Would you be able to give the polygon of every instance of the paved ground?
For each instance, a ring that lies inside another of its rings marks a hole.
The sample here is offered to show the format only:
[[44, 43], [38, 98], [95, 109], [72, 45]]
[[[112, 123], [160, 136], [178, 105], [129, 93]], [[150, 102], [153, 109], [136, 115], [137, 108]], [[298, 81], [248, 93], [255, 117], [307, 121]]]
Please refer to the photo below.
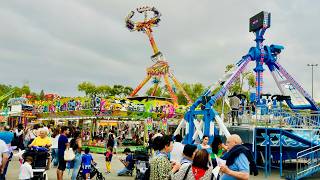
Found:
[[[98, 165], [100, 172], [103, 172], [103, 175], [107, 178], [105, 179], [116, 180], [132, 180], [135, 178], [131, 177], [120, 177], [116, 176], [116, 171], [122, 168], [123, 166], [121, 162], [120, 162], [118, 158], [121, 157], [122, 159], [123, 155], [117, 155], [113, 156], [112, 163], [111, 162], [112, 167], [112, 171], [111, 174], [106, 175], [105, 172], [105, 167], [104, 156], [100, 154], [93, 154], [94, 160], [98, 163], [97, 167]], [[10, 163], [7, 175], [7, 180], [14, 180], [18, 179], [19, 173], [19, 166], [20, 168], [19, 162], [17, 158], [14, 158]], [[47, 172], [48, 174], [49, 180], [56, 180], [56, 168], [52, 168]], [[67, 179], [71, 179], [72, 170], [71, 168], [70, 175], [68, 174], [67, 169], [64, 174], [64, 179], [69, 180]]]
[[[116, 171], [122, 168], [123, 166], [119, 159], [125, 157], [122, 155], [114, 155], [112, 161], [111, 166], [112, 164], [112, 170], [111, 174], [106, 175], [105, 172], [105, 167], [104, 156], [100, 154], [93, 154], [93, 156], [98, 165], [100, 172], [102, 172], [106, 179], [115, 180], [132, 180], [135, 178], [133, 177], [120, 177], [116, 176]], [[13, 180], [18, 179], [19, 172], [19, 168], [20, 166], [18, 161], [15, 157], [10, 163], [7, 176], [7, 180]], [[280, 179], [278, 170], [274, 170], [271, 177], [265, 178], [262, 171], [260, 171], [259, 176], [255, 177], [250, 175], [250, 179], [259, 180], [267, 179], [272, 180], [278, 180]], [[55, 180], [56, 178], [56, 168], [52, 168], [47, 172], [48, 174], [49, 180]], [[71, 175], [72, 171], [71, 169], [70, 174], [70, 176], [66, 170], [63, 178], [67, 180], [71, 179]], [[320, 176], [315, 176], [317, 177], [307, 178], [310, 179], [320, 179]]]

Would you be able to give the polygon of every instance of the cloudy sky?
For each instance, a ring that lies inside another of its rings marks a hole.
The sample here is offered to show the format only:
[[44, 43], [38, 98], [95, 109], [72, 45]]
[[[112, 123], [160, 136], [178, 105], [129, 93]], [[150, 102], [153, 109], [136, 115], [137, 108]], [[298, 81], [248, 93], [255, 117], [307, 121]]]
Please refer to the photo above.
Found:
[[[254, 35], [248, 32], [248, 19], [260, 11], [265, 10], [272, 13], [272, 26], [266, 33], [266, 44], [283, 44], [286, 48], [281, 55], [281, 64], [304, 86], [307, 91], [311, 92], [311, 70], [306, 63], [320, 63], [320, 38], [318, 34], [320, 30], [319, 20], [320, 16], [320, 1], [301, 1], [297, 0], [269, 1], [247, 1], [233, 0], [225, 1], [203, 0], [159, 0], [155, 1], [123, 0], [40, 0], [10, 1], [0, 0], [0, 83], [16, 85], [20, 86], [26, 82], [36, 91], [43, 89], [47, 92], [52, 92], [67, 96], [82, 95], [77, 90], [77, 84], [83, 81], [90, 81], [97, 84], [124, 84], [134, 87], [145, 77], [145, 68], [153, 64], [150, 58], [152, 51], [145, 33], [129, 32], [125, 27], [124, 19], [130, 10], [143, 5], [155, 6], [162, 14], [162, 20], [159, 27], [154, 29], [154, 35], [159, 48], [168, 60], [175, 75], [182, 82], [212, 84], [222, 76], [225, 66], [238, 61], [254, 44]], [[320, 97], [320, 66], [314, 70], [315, 97]], [[267, 77], [265, 91], [273, 92], [276, 87]]]

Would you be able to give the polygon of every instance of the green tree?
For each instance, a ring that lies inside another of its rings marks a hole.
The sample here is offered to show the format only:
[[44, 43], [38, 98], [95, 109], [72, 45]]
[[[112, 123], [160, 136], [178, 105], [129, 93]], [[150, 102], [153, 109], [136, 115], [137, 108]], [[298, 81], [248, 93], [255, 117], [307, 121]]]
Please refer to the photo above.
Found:
[[30, 87], [28, 85], [24, 85], [21, 87], [21, 91], [22, 95], [25, 94], [25, 95], [29, 95], [31, 92]]
[[[256, 87], [255, 86], [255, 77], [252, 71], [245, 71], [241, 73], [240, 77], [236, 79], [232, 86], [231, 85], [230, 90], [229, 88], [230, 93], [236, 92], [237, 93], [247, 93], [243, 91], [243, 86], [245, 82], [247, 82], [249, 89], [248, 87], [248, 91], [252, 88]], [[234, 70], [235, 66], [234, 64], [230, 64], [225, 67], [225, 72], [230, 72], [233, 68]]]
[[39, 99], [42, 100], [46, 99], [45, 98], [45, 94], [43, 89], [42, 89], [39, 95]]
[[103, 85], [97, 86], [94, 84], [90, 82], [83, 82], [78, 85], [78, 90], [81, 92], [83, 92], [88, 96], [96, 95], [104, 97], [119, 95], [120, 96], [128, 96], [133, 90], [132, 88], [128, 86], [118, 85], [108, 86], [110, 85]]
[[123, 94], [127, 96], [131, 94], [133, 90], [133, 88], [132, 87], [126, 86], [125, 88], [124, 86], [123, 93]]
[[106, 97], [110, 96], [111, 92], [111, 87], [107, 85], [100, 85], [102, 86], [97, 86], [96, 89], [97, 95], [104, 97]]
[[[156, 92], [155, 92], [154, 96], [158, 96], [161, 97], [163, 93], [163, 87], [159, 87], [158, 85]], [[152, 96], [151, 95], [154, 90], [154, 87], [149, 88], [146, 92], [146, 95], [148, 96]]]
[[247, 77], [248, 83], [248, 91], [252, 90], [251, 89], [251, 88], [255, 88], [256, 83], [255, 76], [253, 73], [251, 74]]
[[132, 88], [128, 86], [118, 85], [113, 85], [112, 89], [111, 90], [111, 95], [113, 96], [117, 95], [122, 96], [126, 96], [130, 95], [133, 90]]
[[97, 93], [97, 89], [95, 85], [93, 83], [89, 82], [83, 82], [78, 85], [78, 89], [80, 92], [84, 92], [86, 96], [90, 96], [98, 94]]
[[[186, 83], [182, 83], [181, 85], [187, 94], [188, 94], [192, 101], [194, 101], [204, 92], [205, 88], [203, 84], [199, 83], [192, 84]], [[176, 95], [178, 99], [178, 103], [181, 105], [187, 105], [188, 103], [188, 102], [186, 98], [182, 92], [177, 88], [175, 86], [176, 91]], [[165, 86], [161, 87], [158, 87], [157, 92], [156, 90], [155, 96], [166, 97], [170, 98], [170, 94]], [[150, 87], [146, 92], [146, 95], [151, 95], [154, 89], [154, 87]]]

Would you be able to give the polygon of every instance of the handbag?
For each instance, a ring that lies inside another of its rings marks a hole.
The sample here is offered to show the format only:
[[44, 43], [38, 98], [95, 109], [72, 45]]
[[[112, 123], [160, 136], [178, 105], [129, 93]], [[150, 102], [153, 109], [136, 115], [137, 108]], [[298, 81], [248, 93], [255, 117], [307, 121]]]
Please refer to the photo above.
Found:
[[75, 159], [75, 154], [72, 148], [67, 148], [64, 153], [64, 160], [67, 161], [71, 161]]
[[192, 165], [188, 166], [188, 167], [183, 178], [183, 180], [186, 180], [188, 174], [190, 170]]

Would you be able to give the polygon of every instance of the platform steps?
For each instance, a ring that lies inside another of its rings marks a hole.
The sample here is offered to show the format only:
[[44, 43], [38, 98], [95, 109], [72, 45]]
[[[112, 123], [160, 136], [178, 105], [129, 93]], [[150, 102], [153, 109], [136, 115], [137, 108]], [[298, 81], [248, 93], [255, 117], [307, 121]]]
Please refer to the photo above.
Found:
[[315, 174], [320, 173], [320, 145], [316, 146], [314, 146], [304, 150], [297, 153], [296, 167], [296, 171], [295, 173], [291, 173], [286, 175], [286, 179], [294, 180], [298, 180], [303, 178], [310, 177]]

